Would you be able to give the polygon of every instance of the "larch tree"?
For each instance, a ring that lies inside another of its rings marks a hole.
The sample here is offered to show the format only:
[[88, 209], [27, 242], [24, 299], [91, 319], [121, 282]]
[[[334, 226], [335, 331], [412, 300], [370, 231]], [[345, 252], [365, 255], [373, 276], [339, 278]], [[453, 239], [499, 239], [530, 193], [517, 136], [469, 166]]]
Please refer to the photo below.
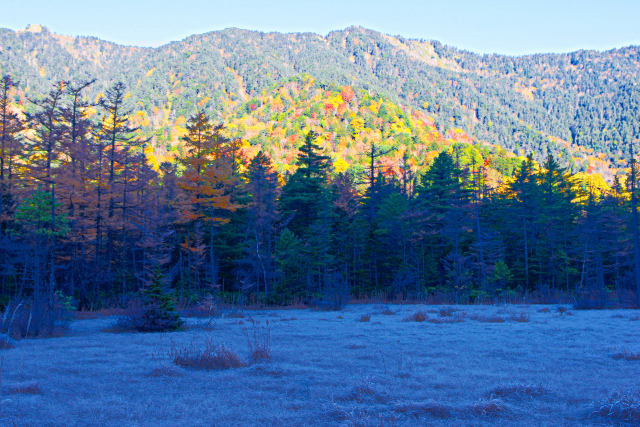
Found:
[[[56, 283], [56, 242], [60, 235], [58, 228], [57, 213], [60, 206], [57, 200], [56, 194], [60, 164], [62, 142], [66, 136], [67, 128], [64, 123], [61, 110], [66, 86], [65, 82], [58, 82], [46, 97], [33, 101], [36, 107], [36, 112], [27, 116], [32, 131], [27, 149], [29, 172], [29, 177], [33, 186], [37, 190], [33, 197], [37, 197], [40, 202], [34, 205], [41, 209], [47, 208], [47, 222], [41, 225], [46, 231], [36, 233], [42, 236], [46, 236], [46, 265], [48, 269], [48, 296], [47, 301], [49, 309], [53, 308]], [[39, 295], [40, 284], [34, 282], [34, 295]], [[41, 223], [42, 213], [37, 211], [37, 224]], [[47, 198], [46, 203], [40, 200], [45, 193]], [[29, 218], [29, 214], [25, 216]]]
[[22, 154], [22, 145], [18, 135], [23, 128], [23, 124], [17, 114], [14, 110], [11, 101], [11, 94], [17, 83], [13, 81], [12, 76], [6, 75], [0, 80], [0, 237], [6, 233], [7, 223], [11, 215], [13, 206], [15, 202], [14, 187], [16, 161]]
[[221, 126], [213, 126], [204, 113], [198, 113], [187, 122], [187, 134], [183, 139], [188, 153], [182, 160], [185, 169], [178, 183], [186, 196], [181, 204], [182, 220], [187, 228], [182, 247], [189, 254], [204, 255], [202, 248], [197, 242], [201, 243], [206, 234], [207, 239], [206, 250], [207, 263], [206, 272], [210, 288], [218, 288], [218, 267], [214, 241], [216, 228], [229, 221], [228, 215], [239, 207], [230, 200], [235, 180], [233, 176], [235, 166], [233, 158], [226, 151], [231, 141], [223, 136]]

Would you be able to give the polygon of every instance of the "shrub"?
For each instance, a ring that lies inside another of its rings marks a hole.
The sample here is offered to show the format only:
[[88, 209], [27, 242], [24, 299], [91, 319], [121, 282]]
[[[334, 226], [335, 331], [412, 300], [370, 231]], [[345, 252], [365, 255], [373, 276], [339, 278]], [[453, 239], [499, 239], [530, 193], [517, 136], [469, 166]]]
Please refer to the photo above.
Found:
[[209, 370], [220, 370], [243, 367], [247, 365], [245, 364], [234, 351], [221, 344], [217, 344], [211, 339], [206, 340], [204, 348], [193, 344], [181, 346], [172, 345], [168, 355], [174, 363], [179, 366], [189, 368]]
[[426, 320], [427, 320], [427, 315], [426, 313], [422, 311], [418, 311], [409, 316], [402, 320], [407, 321], [422, 322]]

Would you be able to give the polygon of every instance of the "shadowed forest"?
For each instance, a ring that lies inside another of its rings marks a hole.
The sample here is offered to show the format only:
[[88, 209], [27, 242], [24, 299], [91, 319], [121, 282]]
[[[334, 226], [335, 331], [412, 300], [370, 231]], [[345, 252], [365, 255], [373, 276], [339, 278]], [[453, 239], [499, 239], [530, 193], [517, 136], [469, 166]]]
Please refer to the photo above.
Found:
[[[637, 176], [633, 148], [629, 143], [630, 171], [623, 184], [617, 177], [610, 190], [595, 189], [576, 179], [550, 155], [541, 165], [530, 155], [514, 168], [513, 176], [498, 187], [487, 186], [486, 166], [458, 144], [440, 153], [422, 175], [400, 167], [400, 174], [390, 174], [379, 164], [385, 150], [372, 141], [363, 156], [368, 166], [359, 172], [336, 172], [313, 130], [306, 133], [293, 161], [294, 172], [278, 175], [269, 156], [260, 151], [249, 159], [239, 153], [243, 141], [226, 137], [224, 124], [214, 123], [202, 110], [187, 120], [183, 154], [175, 163], [163, 162], [155, 170], [145, 159], [146, 144], [130, 121], [130, 104], [124, 84], [114, 84], [94, 106], [85, 99], [84, 90], [94, 82], [58, 82], [49, 92], [33, 100], [34, 109], [22, 115], [11, 108], [12, 78], [5, 75], [0, 86], [0, 252], [2, 267], [0, 294], [4, 305], [28, 300], [35, 318], [54, 311], [63, 302], [85, 310], [127, 305], [153, 277], [169, 287], [182, 307], [212, 295], [222, 301], [274, 304], [302, 303], [339, 306], [350, 297], [425, 300], [431, 297], [458, 303], [521, 299], [556, 301], [569, 298], [583, 307], [635, 306], [638, 296]], [[99, 110], [89, 118], [89, 108]]]

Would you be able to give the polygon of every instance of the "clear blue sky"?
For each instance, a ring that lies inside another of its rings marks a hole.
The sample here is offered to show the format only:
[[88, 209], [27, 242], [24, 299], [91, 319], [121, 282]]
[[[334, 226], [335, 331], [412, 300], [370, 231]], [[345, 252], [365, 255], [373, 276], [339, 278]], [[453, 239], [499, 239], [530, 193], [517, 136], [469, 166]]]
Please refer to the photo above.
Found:
[[79, 0], [1, 0], [0, 27], [20, 29], [30, 24], [43, 24], [56, 33], [71, 35], [90, 35], [119, 43], [143, 46], [158, 46], [193, 34], [233, 27], [267, 31], [291, 32], [308, 31], [323, 34], [352, 25], [359, 25], [386, 33], [413, 38], [431, 39], [475, 52], [517, 54], [544, 52], [565, 52], [583, 48], [600, 50], [640, 43], [640, 0], [384, 0], [263, 0], [259, 1], [237, 0], [216, 1], [196, 0], [121, 0], [101, 1]]

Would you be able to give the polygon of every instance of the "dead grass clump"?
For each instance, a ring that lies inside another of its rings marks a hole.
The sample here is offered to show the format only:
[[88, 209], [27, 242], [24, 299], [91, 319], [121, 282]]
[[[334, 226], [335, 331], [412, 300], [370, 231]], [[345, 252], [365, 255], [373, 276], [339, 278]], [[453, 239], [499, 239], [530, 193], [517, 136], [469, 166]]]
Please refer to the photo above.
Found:
[[82, 320], [95, 319], [99, 318], [99, 316], [97, 312], [91, 311], [78, 311], [73, 314], [73, 318], [76, 320]]
[[605, 401], [597, 405], [593, 414], [613, 420], [631, 423], [635, 425], [640, 423], [640, 391], [637, 391], [624, 394], [616, 393], [611, 396]]
[[500, 386], [495, 388], [488, 393], [490, 399], [497, 397], [504, 398], [514, 397], [516, 398], [527, 397], [531, 397], [531, 398], [540, 396], [546, 393], [546, 390], [541, 385], [519, 384], [508, 384], [510, 385]]
[[354, 350], [357, 349], [363, 349], [367, 347], [365, 345], [355, 344], [351, 344], [346, 347], [346, 348]]
[[182, 372], [170, 366], [162, 366], [153, 369], [148, 375], [150, 377], [179, 377], [184, 375]]
[[640, 320], [640, 316], [633, 316], [628, 320], [632, 321], [636, 321]]
[[415, 322], [423, 322], [427, 320], [427, 315], [426, 313], [422, 311], [418, 311], [407, 317], [402, 320], [406, 322], [412, 321]]
[[246, 317], [244, 313], [235, 311], [227, 314], [225, 317], [230, 318], [235, 318], [242, 319]]
[[26, 383], [28, 384], [23, 384], [12, 386], [7, 387], [4, 391], [8, 394], [24, 394], [33, 395], [42, 394], [42, 391], [38, 383]]
[[614, 360], [638, 361], [640, 361], [640, 353], [636, 353], [626, 350], [623, 351], [612, 356]]
[[168, 355], [174, 363], [179, 366], [189, 368], [209, 370], [221, 370], [233, 368], [238, 368], [246, 366], [236, 353], [222, 344], [216, 344], [212, 339], [208, 339], [205, 343], [205, 347], [203, 348], [193, 343], [189, 345], [180, 346], [172, 345]]
[[551, 310], [547, 307], [543, 307], [545, 308], [542, 308], [538, 310], [537, 311], [541, 313], [549, 313], [550, 311]]
[[429, 416], [442, 419], [449, 418], [452, 416], [453, 410], [451, 407], [432, 401], [433, 402], [412, 403], [395, 406], [394, 412], [418, 417], [423, 416]]
[[371, 318], [371, 315], [367, 314], [363, 314], [358, 320], [358, 322], [369, 322]]
[[561, 314], [564, 314], [568, 312], [568, 308], [563, 306], [559, 306], [557, 309], [557, 312]]
[[470, 317], [476, 321], [484, 323], [504, 323], [505, 319], [504, 318], [497, 315], [488, 316], [474, 315]]
[[440, 317], [451, 317], [456, 310], [452, 308], [448, 307], [438, 310], [440, 311], [438, 312]]
[[248, 343], [250, 359], [254, 364], [271, 360], [271, 331], [269, 322], [267, 319], [264, 326], [251, 319], [252, 326], [250, 330], [246, 329], [244, 330]]
[[197, 304], [181, 308], [180, 313], [182, 317], [210, 318], [218, 317], [220, 314], [220, 312], [214, 298], [210, 295], [201, 300]]
[[495, 417], [503, 415], [508, 411], [503, 401], [499, 399], [491, 398], [493, 399], [481, 399], [469, 407], [469, 409], [473, 414], [482, 416], [491, 417]]
[[527, 313], [523, 312], [518, 313], [520, 314], [512, 314], [509, 318], [509, 320], [516, 322], [523, 323], [525, 323], [530, 321], [530, 317]]
[[392, 315], [396, 314], [395, 312], [390, 309], [391, 308], [386, 307], [380, 314], [385, 315]]
[[349, 394], [338, 399], [342, 401], [351, 401], [359, 403], [368, 402], [384, 403], [388, 402], [389, 398], [386, 394], [380, 393], [373, 387], [372, 383], [368, 380], [364, 380], [359, 384], [355, 386]]
[[466, 315], [465, 313], [455, 313], [454, 316], [450, 317], [436, 318], [430, 318], [429, 317], [428, 322], [436, 324], [447, 324], [464, 322]]

